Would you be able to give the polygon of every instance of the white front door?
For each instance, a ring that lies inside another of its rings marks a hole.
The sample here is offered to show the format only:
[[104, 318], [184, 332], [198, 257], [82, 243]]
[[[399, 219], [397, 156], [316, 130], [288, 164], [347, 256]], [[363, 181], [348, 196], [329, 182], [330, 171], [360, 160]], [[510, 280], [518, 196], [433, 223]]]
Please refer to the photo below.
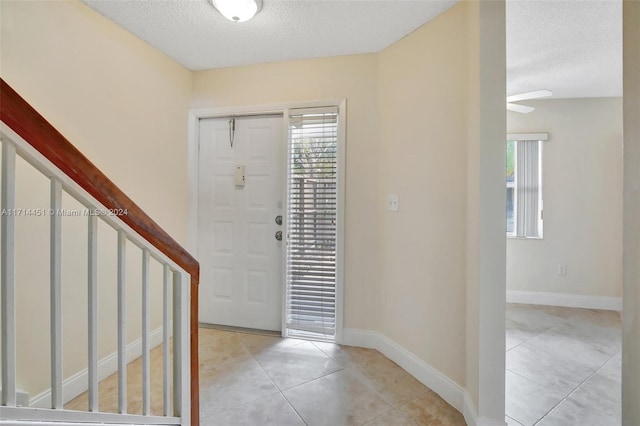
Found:
[[[200, 119], [198, 189], [198, 255], [201, 268], [199, 321], [207, 323], [267, 330], [281, 330], [283, 282], [282, 275], [282, 242], [277, 240], [275, 234], [284, 228], [276, 223], [276, 216], [283, 214], [284, 177], [286, 173], [283, 150], [286, 140], [281, 116], [236, 117], [234, 133], [229, 118]], [[244, 186], [242, 182], [242, 167], [244, 167]]]

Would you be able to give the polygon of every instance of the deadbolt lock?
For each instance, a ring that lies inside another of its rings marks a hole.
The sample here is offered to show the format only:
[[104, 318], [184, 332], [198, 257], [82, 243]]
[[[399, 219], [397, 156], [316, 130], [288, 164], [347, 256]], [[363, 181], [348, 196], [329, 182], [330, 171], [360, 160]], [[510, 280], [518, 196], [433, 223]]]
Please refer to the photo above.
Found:
[[275, 234], [275, 239], [279, 241], [283, 240], [282, 239], [282, 231], [277, 231]]
[[278, 225], [282, 225], [282, 215], [277, 215], [275, 219], [275, 223]]

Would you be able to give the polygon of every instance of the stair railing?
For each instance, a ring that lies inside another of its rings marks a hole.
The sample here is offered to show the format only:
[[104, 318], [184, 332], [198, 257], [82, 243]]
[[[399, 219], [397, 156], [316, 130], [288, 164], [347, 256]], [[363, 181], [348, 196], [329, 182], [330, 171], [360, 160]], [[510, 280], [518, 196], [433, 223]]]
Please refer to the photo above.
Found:
[[[174, 240], [4, 81], [0, 78], [0, 134], [2, 145], [0, 218], [1, 226], [0, 302], [1, 369], [0, 424], [41, 425], [49, 423], [62, 424], [168, 424], [197, 426], [199, 422], [198, 349], [198, 298], [199, 266], [197, 261]], [[51, 195], [49, 209], [42, 213], [50, 215], [50, 286], [51, 346], [50, 409], [19, 406], [17, 402], [16, 376], [15, 253], [15, 218], [20, 212], [15, 203], [16, 179], [16, 159], [18, 155], [50, 179]], [[64, 410], [62, 369], [61, 242], [61, 200], [63, 190], [86, 207], [88, 236], [88, 311], [88, 412]], [[98, 314], [97, 281], [98, 241], [97, 224], [100, 219], [117, 231], [117, 316], [118, 414], [100, 412], [98, 404]], [[142, 414], [129, 414], [127, 408], [127, 389], [126, 246], [129, 241], [142, 250], [142, 303], [140, 309], [142, 324]], [[150, 333], [149, 264], [151, 257], [163, 265], [163, 416], [152, 415], [150, 407]]]

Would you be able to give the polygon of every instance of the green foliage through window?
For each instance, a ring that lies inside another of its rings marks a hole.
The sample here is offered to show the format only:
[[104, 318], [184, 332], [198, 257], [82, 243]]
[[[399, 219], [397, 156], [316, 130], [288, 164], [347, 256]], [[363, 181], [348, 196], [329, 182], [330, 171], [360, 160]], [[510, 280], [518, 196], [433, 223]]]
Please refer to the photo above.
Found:
[[507, 180], [513, 181], [514, 177], [515, 165], [515, 141], [507, 141], [506, 150], [506, 172]]

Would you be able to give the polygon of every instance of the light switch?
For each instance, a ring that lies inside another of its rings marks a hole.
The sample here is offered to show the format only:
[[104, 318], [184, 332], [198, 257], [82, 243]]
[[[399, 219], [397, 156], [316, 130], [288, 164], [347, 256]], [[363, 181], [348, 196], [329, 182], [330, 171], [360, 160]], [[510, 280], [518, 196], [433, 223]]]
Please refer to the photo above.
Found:
[[389, 194], [387, 198], [387, 210], [396, 212], [399, 211], [399, 200], [398, 195], [393, 194]]
[[558, 276], [565, 276], [567, 273], [567, 268], [566, 264], [558, 264]]
[[236, 165], [235, 172], [235, 185], [239, 187], [244, 187], [245, 185], [245, 166], [243, 165]]

